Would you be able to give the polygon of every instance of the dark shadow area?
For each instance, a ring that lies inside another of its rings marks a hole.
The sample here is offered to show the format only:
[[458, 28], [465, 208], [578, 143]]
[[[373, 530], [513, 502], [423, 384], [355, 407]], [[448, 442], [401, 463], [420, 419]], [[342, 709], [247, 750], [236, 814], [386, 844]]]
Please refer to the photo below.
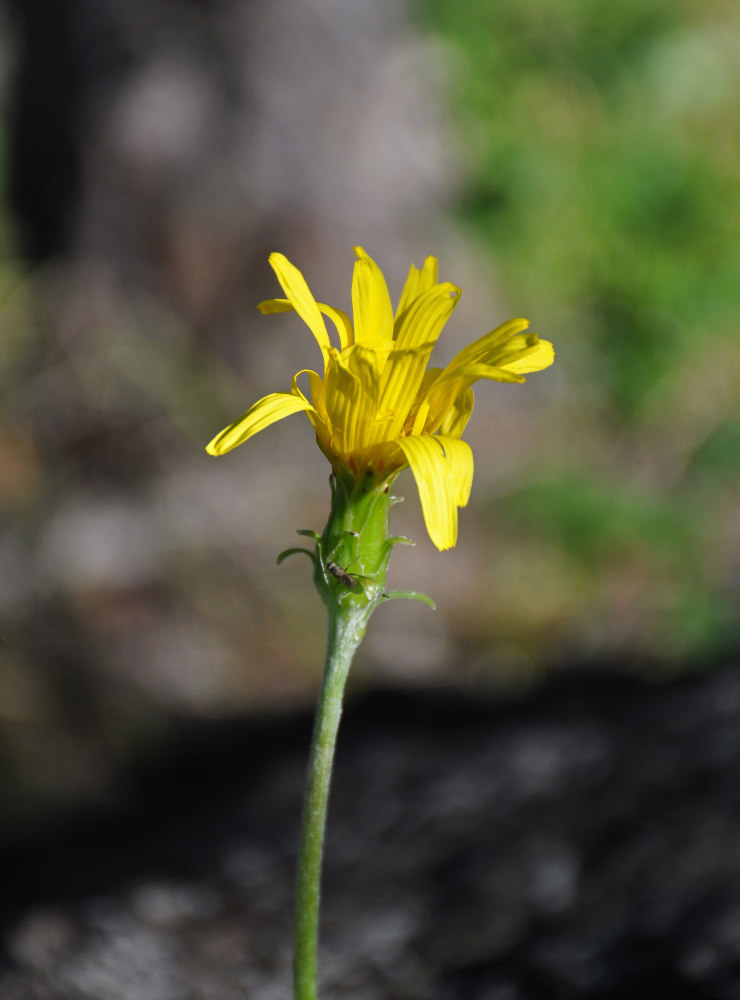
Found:
[[[343, 723], [329, 825], [324, 902], [325, 995], [341, 995], [344, 987], [378, 998], [540, 998], [652, 996], [732, 998], [740, 982], [740, 788], [740, 672], [727, 670], [652, 686], [620, 676], [595, 673], [556, 677], [528, 700], [481, 706], [451, 692], [376, 692], [351, 700]], [[35, 989], [46, 982], [49, 998], [92, 995], [85, 976], [112, 960], [133, 931], [164, 948], [143, 971], [144, 997], [229, 995], [203, 992], [198, 982], [250, 981], [258, 998], [287, 977], [294, 854], [311, 718], [303, 713], [292, 718], [246, 719], [225, 725], [183, 724], [166, 761], [120, 778], [108, 801], [26, 841], [7, 845], [2, 907], [8, 983]], [[54, 947], [48, 946], [49, 921], [57, 928]]]
[[8, 202], [16, 223], [21, 253], [28, 259], [37, 263], [73, 249], [79, 236], [78, 229], [91, 125], [112, 85], [132, 59], [126, 49], [111, 4], [72, 0], [61, 4], [42, 0], [8, 0], [6, 6], [11, 16], [18, 56], [8, 123], [9, 157]]

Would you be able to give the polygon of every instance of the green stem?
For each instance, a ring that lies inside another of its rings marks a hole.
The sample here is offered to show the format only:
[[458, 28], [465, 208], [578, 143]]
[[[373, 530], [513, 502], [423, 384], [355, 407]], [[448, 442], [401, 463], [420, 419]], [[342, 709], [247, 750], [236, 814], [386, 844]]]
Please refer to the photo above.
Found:
[[317, 708], [311, 747], [303, 811], [296, 891], [294, 971], [294, 1000], [317, 1000], [317, 962], [320, 884], [324, 835], [329, 791], [337, 734], [342, 708], [344, 687], [354, 654], [363, 637], [369, 613], [365, 608], [347, 606], [330, 610], [328, 646], [322, 685]]
[[[329, 621], [328, 649], [313, 733], [303, 811], [296, 893], [294, 970], [294, 1000], [317, 1000], [317, 963], [320, 885], [324, 834], [330, 782], [345, 683], [354, 654], [363, 637], [370, 617], [376, 607], [394, 597], [420, 597], [416, 593], [401, 591], [386, 593], [386, 576], [393, 545], [409, 540], [389, 535], [389, 509], [394, 500], [389, 491], [398, 469], [375, 476], [368, 469], [361, 476], [335, 470], [331, 478], [333, 506], [322, 536], [311, 530], [300, 530], [300, 534], [315, 539], [315, 552], [306, 551], [315, 561], [314, 581], [328, 611]], [[282, 554], [280, 558], [299, 550], [292, 549]]]

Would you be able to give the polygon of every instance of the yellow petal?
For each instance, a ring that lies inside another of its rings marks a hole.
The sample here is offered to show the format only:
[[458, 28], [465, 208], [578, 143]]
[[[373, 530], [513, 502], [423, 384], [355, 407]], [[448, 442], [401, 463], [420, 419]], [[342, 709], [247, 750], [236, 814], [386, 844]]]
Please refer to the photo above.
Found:
[[370, 339], [365, 340], [361, 345], [355, 345], [355, 347], [361, 346], [363, 350], [372, 351], [376, 359], [378, 375], [381, 375], [387, 363], [388, 359], [395, 349], [395, 345], [393, 341], [389, 339]]
[[[325, 324], [315, 300], [301, 272], [281, 253], [271, 253], [269, 261], [287, 298], [297, 312], [313, 333], [321, 349], [324, 359], [325, 369], [328, 364], [330, 343]], [[267, 300], [273, 303], [280, 300]]]
[[426, 425], [429, 408], [429, 404], [426, 398], [428, 389], [434, 382], [443, 369], [436, 367], [426, 369], [418, 390], [416, 400], [410, 411], [403, 429], [404, 434], [417, 435], [423, 433]]
[[332, 350], [331, 362], [324, 380], [325, 405], [332, 432], [332, 446], [338, 454], [349, 457], [357, 443], [356, 429], [361, 407], [362, 393], [362, 385], [356, 373], [349, 368], [346, 359], [347, 351], [342, 354]]
[[410, 433], [412, 435], [419, 435], [423, 432], [427, 419], [429, 411], [429, 404], [428, 400], [423, 400], [416, 411], [411, 428]]
[[[488, 351], [484, 358], [479, 359], [478, 363], [482, 363], [499, 368], [518, 371], [520, 367], [519, 363], [526, 359], [526, 363], [522, 365], [526, 371], [530, 371], [529, 360], [533, 355], [540, 354], [542, 362], [551, 363], [554, 358], [552, 347], [548, 341], [549, 349], [539, 350], [539, 337], [534, 333], [522, 333], [511, 337]], [[538, 363], [535, 359], [535, 370], [538, 370]]]
[[417, 297], [400, 317], [397, 329], [396, 342], [399, 349], [419, 346], [423, 344], [435, 344], [444, 325], [459, 301], [461, 290], [450, 282], [446, 282], [434, 286]]
[[522, 318], [516, 318], [508, 321], [486, 334], [459, 352], [446, 367], [446, 371], [451, 371], [473, 363], [493, 363], [492, 359], [500, 348], [513, 337], [529, 327], [529, 321]]
[[319, 379], [321, 381], [317, 373], [309, 369], [302, 369], [295, 374], [291, 383], [291, 393], [303, 399], [308, 403], [308, 400], [298, 385], [298, 380], [301, 374], [309, 374], [309, 383], [311, 387], [312, 397], [314, 394], [314, 385], [316, 385], [315, 379]]
[[531, 347], [518, 359], [512, 362], [501, 364], [501, 368], [520, 375], [541, 370], [553, 364], [554, 360], [554, 348], [551, 342], [537, 338], [536, 343]]
[[419, 347], [393, 350], [390, 354], [380, 379], [380, 392], [377, 404], [377, 421], [372, 440], [377, 443], [399, 437], [409, 416], [412, 407], [417, 399], [419, 386], [422, 382], [427, 361], [434, 345], [430, 343]]
[[[323, 385], [321, 378], [315, 371], [304, 369], [295, 374], [291, 383], [291, 393], [306, 402], [308, 406], [307, 415], [318, 435], [326, 430], [327, 415], [325, 411]], [[307, 398], [298, 385], [298, 380], [301, 374], [308, 374], [311, 391], [311, 403]]]
[[418, 269], [412, 264], [401, 294], [395, 316], [396, 324], [398, 324], [399, 319], [417, 297], [437, 284], [438, 261], [436, 257], [430, 256], [426, 258], [422, 268]]
[[[340, 346], [342, 350], [351, 345], [353, 340], [351, 320], [343, 311], [323, 303], [317, 302], [316, 305], [321, 313], [331, 319], [338, 331]], [[275, 298], [260, 302], [256, 308], [264, 315], [295, 311], [295, 306], [286, 298]]]
[[384, 276], [378, 266], [360, 246], [354, 248], [357, 259], [354, 268], [352, 284], [352, 299], [355, 343], [361, 343], [367, 340], [382, 338], [392, 338], [393, 330], [393, 315], [390, 297]]
[[440, 434], [456, 438], [460, 438], [472, 414], [474, 402], [474, 393], [470, 387], [466, 387], [455, 399], [441, 423], [440, 428]]
[[[469, 364], [458, 371], [455, 377], [463, 379], [468, 384], [472, 384], [480, 379], [494, 381], [523, 383], [525, 379], [514, 371], [507, 367], [484, 364]], [[438, 385], [444, 381], [444, 376], [438, 380]]]
[[464, 441], [455, 438], [424, 435], [399, 438], [397, 444], [410, 466], [418, 487], [425, 522], [430, 538], [437, 548], [441, 550], [453, 547], [456, 543], [458, 522], [457, 507], [465, 504], [469, 496], [473, 475], [473, 458], [471, 449]]
[[293, 378], [291, 385], [291, 393], [304, 399], [308, 402], [307, 398], [298, 385], [299, 376], [306, 373], [309, 377], [311, 403], [315, 412], [308, 410], [307, 415], [316, 429], [320, 422], [326, 422], [327, 417], [324, 400], [324, 386], [321, 377], [315, 372], [309, 369], [300, 370]]
[[446, 436], [441, 434], [437, 436], [443, 442], [448, 459], [452, 465], [452, 476], [455, 493], [455, 501], [458, 507], [466, 507], [469, 500], [472, 487], [474, 468], [473, 451], [467, 443], [453, 436]]
[[523, 373], [540, 370], [552, 363], [554, 356], [552, 345], [547, 341], [540, 341], [537, 335], [521, 333], [528, 327], [528, 320], [519, 318], [508, 321], [464, 349], [451, 361], [432, 384], [428, 386], [429, 413], [424, 430], [428, 433], [434, 433], [440, 429], [455, 401], [465, 389], [480, 379], [507, 382], [524, 382]]
[[264, 315], [282, 313], [295, 311], [294, 305], [286, 298], [273, 298], [258, 303], [257, 308], [260, 313]]
[[271, 424], [291, 414], [301, 411], [315, 412], [304, 396], [291, 393], [272, 393], [255, 403], [243, 416], [220, 432], [205, 448], [208, 453], [215, 456], [224, 454], [241, 444]]
[[361, 392], [356, 405], [358, 409], [355, 426], [355, 448], [364, 448], [373, 442], [378, 418], [378, 399], [380, 384], [380, 373], [386, 362], [388, 352], [386, 348], [393, 341], [380, 341], [380, 350], [369, 344], [357, 344], [342, 353], [342, 359], [359, 381]]
[[487, 351], [484, 357], [479, 358], [477, 362], [498, 367], [503, 367], [519, 359], [526, 354], [531, 353], [538, 341], [537, 335], [532, 333], [521, 333], [512, 336]]
[[462, 393], [480, 379], [513, 383], [520, 383], [525, 381], [524, 377], [512, 371], [483, 364], [470, 364], [455, 370], [445, 369], [430, 388], [428, 393], [429, 411], [425, 427], [425, 433], [432, 434], [439, 429]]
[[378, 403], [379, 418], [385, 418], [385, 424], [379, 427], [375, 437], [377, 442], [399, 436], [415, 403], [420, 387], [423, 383], [426, 366], [437, 339], [445, 323], [458, 301], [461, 291], [449, 282], [433, 287], [415, 299], [400, 319], [396, 348], [390, 355], [382, 374], [380, 395]]
[[341, 310], [327, 305], [323, 303], [318, 303], [319, 310], [325, 315], [332, 320], [338, 332], [341, 350], [346, 350], [354, 341], [352, 324], [348, 315]]

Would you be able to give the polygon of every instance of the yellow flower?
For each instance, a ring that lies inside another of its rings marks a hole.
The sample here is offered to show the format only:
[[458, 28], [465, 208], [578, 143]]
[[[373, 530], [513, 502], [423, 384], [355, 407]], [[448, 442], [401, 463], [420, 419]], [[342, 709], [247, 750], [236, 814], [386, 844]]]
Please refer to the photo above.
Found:
[[[316, 301], [300, 271], [281, 254], [271, 253], [269, 261], [287, 298], [263, 301], [258, 307], [263, 314], [296, 311], [312, 332], [323, 354], [324, 376], [306, 368], [294, 375], [290, 393], [273, 393], [256, 402], [242, 417], [219, 433], [206, 447], [210, 455], [223, 455], [280, 418], [305, 410], [314, 428], [317, 442], [339, 476], [390, 476], [408, 464], [416, 478], [426, 525], [432, 542], [441, 550], [454, 546], [457, 538], [457, 508], [467, 504], [473, 479], [473, 456], [469, 445], [460, 439], [473, 409], [472, 384], [480, 379], [523, 383], [523, 374], [547, 368], [554, 360], [553, 344], [527, 332], [528, 320], [511, 319], [459, 352], [444, 369], [426, 367], [442, 328], [459, 300], [461, 290], [450, 282], [437, 282], [437, 259], [429, 256], [420, 270], [412, 265], [394, 316], [385, 278], [376, 263], [358, 246], [351, 290], [354, 325], [343, 311]], [[340, 348], [332, 346], [323, 316], [328, 317], [336, 328]], [[297, 385], [300, 375], [308, 376], [310, 400]]]

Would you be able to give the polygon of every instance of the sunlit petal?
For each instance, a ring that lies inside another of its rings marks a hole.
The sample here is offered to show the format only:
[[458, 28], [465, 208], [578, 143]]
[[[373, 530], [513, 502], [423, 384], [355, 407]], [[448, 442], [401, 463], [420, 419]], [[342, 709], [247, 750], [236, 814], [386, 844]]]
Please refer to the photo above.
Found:
[[364, 341], [362, 345], [356, 345], [372, 351], [376, 358], [378, 378], [381, 376], [389, 358], [395, 349], [395, 344], [390, 338], [376, 339], [369, 338]]
[[352, 344], [354, 339], [353, 334], [352, 324], [348, 315], [341, 310], [327, 305], [323, 303], [318, 303], [319, 311], [333, 321], [339, 336], [341, 350], [344, 350]]
[[382, 374], [378, 406], [378, 418], [374, 440], [380, 441], [398, 437], [401, 433], [417, 397], [429, 356], [434, 346], [433, 341], [413, 348], [392, 350]]
[[[438, 263], [436, 257], [428, 256], [420, 270], [412, 264], [401, 294], [395, 316], [396, 327], [398, 327], [399, 320], [412, 303], [417, 297], [437, 284], [438, 272]], [[395, 329], [394, 336], [398, 335]]]
[[206, 450], [209, 454], [216, 456], [224, 454], [241, 444], [271, 424], [294, 413], [302, 411], [315, 413], [314, 409], [303, 396], [290, 393], [273, 393], [258, 401], [236, 421], [223, 430], [207, 445]]
[[452, 467], [452, 478], [454, 486], [454, 498], [458, 507], [465, 507], [469, 500], [472, 486], [474, 471], [474, 462], [472, 450], [468, 444], [454, 436], [445, 436], [440, 434], [437, 438], [443, 442], [448, 461]]
[[[522, 383], [526, 380], [508, 367], [500, 367], [481, 363], [479, 364], [470, 364], [462, 368], [456, 373], [456, 377], [462, 379], [468, 384], [472, 384], [476, 381], [481, 380]], [[441, 384], [446, 380], [442, 376], [437, 383]]]
[[295, 307], [291, 301], [286, 298], [271, 298], [273, 299], [264, 300], [257, 304], [257, 308], [260, 313], [264, 315], [284, 313], [295, 311]]
[[445, 324], [458, 302], [462, 291], [450, 281], [434, 286], [416, 297], [400, 318], [397, 328], [396, 341], [398, 348], [416, 347], [424, 343], [435, 343]]
[[362, 384], [357, 375], [349, 366], [343, 354], [332, 351], [331, 362], [324, 380], [325, 396], [325, 405], [332, 432], [332, 447], [338, 455], [349, 456], [357, 443], [356, 429], [362, 405]]
[[357, 344], [342, 353], [342, 361], [359, 382], [360, 392], [355, 427], [356, 447], [363, 448], [373, 442], [378, 410], [378, 399], [380, 384], [380, 373], [387, 360], [388, 352], [387, 347], [392, 341], [374, 341], [378, 347], [369, 344]]
[[[316, 372], [309, 369], [302, 369], [294, 375], [291, 384], [291, 393], [303, 399], [311, 405], [306, 397], [298, 385], [298, 379], [303, 374], [309, 374], [309, 383], [312, 388], [312, 397], [313, 395], [313, 387], [315, 384], [315, 379], [319, 378]], [[315, 406], [315, 401], [313, 405]]]
[[428, 400], [423, 400], [418, 407], [411, 423], [410, 436], [419, 435], [423, 433], [427, 420], [430, 406]]
[[456, 438], [460, 438], [472, 414], [474, 402], [474, 394], [472, 388], [466, 387], [453, 401], [440, 426], [440, 434]]
[[483, 364], [470, 364], [455, 370], [444, 370], [430, 388], [428, 393], [429, 413], [425, 428], [426, 433], [433, 433], [437, 431], [455, 402], [465, 390], [479, 380], [497, 381], [511, 383], [520, 383], [525, 381], [524, 377], [512, 371]]
[[[313, 333], [321, 349], [325, 366], [328, 364], [328, 354], [330, 343], [325, 324], [315, 300], [301, 272], [281, 253], [272, 253], [269, 257], [269, 261], [287, 298], [297, 312]], [[277, 300], [267, 300], [273, 302]]]
[[[353, 341], [352, 327], [350, 319], [343, 311], [318, 301], [316, 305], [321, 313], [331, 319], [337, 329], [341, 349], [348, 347]], [[285, 298], [275, 298], [260, 302], [257, 307], [260, 312], [265, 315], [295, 311], [295, 307], [291, 301]]]
[[359, 344], [371, 339], [393, 338], [393, 315], [390, 297], [385, 279], [379, 267], [360, 246], [354, 248], [357, 259], [354, 268], [352, 284], [352, 298], [355, 342]]
[[528, 328], [529, 321], [522, 318], [516, 318], [508, 321], [486, 334], [459, 352], [446, 367], [447, 371], [460, 368], [471, 363], [485, 362], [489, 363], [497, 350], [510, 339]]
[[417, 484], [426, 526], [432, 542], [441, 550], [453, 547], [456, 543], [458, 522], [457, 507], [467, 502], [472, 482], [473, 470], [472, 451], [466, 443], [456, 438], [423, 435], [400, 438], [397, 443], [409, 464]]
[[418, 392], [423, 380], [426, 366], [437, 339], [445, 323], [458, 301], [461, 291], [449, 282], [433, 287], [415, 299], [400, 319], [396, 345], [383, 372], [378, 406], [380, 420], [386, 422], [378, 429], [376, 440], [390, 439], [400, 434], [417, 399]]
[[517, 360], [501, 364], [502, 368], [510, 372], [518, 374], [524, 374], [539, 371], [552, 365], [554, 361], [554, 348], [551, 342], [537, 338], [537, 342], [524, 353]]

